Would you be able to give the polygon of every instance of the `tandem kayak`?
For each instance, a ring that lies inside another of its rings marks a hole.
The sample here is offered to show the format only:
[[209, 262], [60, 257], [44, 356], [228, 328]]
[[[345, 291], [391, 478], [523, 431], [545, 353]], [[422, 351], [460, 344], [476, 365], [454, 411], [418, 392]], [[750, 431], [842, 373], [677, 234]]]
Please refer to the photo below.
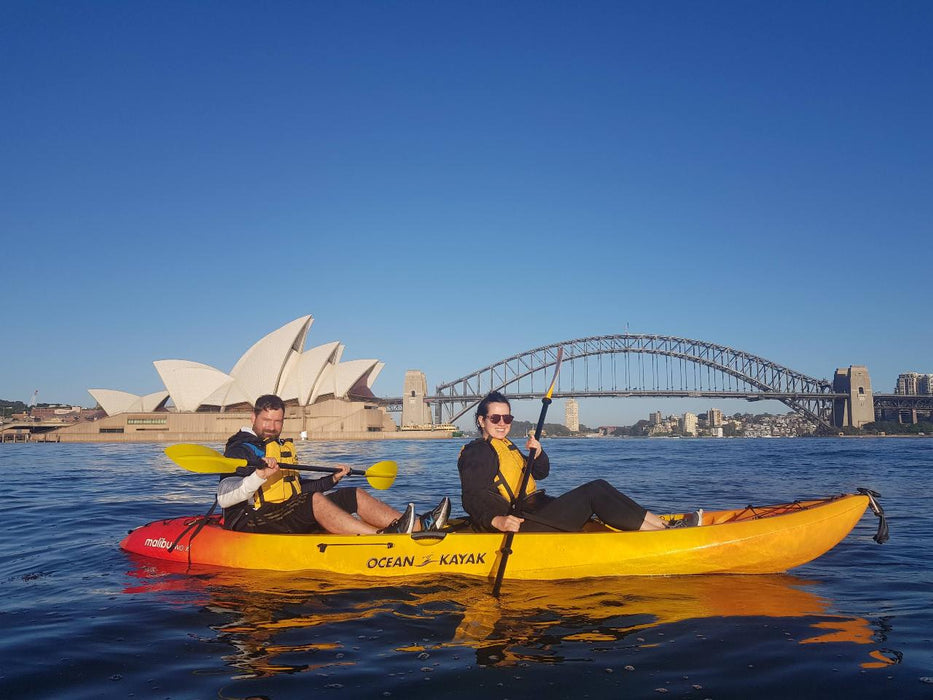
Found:
[[[811, 561], [834, 547], [850, 533], [869, 505], [880, 520], [876, 542], [887, 540], [887, 527], [875, 493], [861, 488], [858, 493], [773, 505], [704, 512], [702, 526], [622, 533], [594, 521], [581, 533], [519, 533], [514, 537], [505, 577], [518, 580], [554, 580], [590, 577], [710, 574], [778, 574]], [[255, 534], [224, 530], [218, 517], [190, 516], [152, 522], [132, 530], [119, 546], [126, 551], [156, 559], [191, 565], [284, 571], [313, 571], [382, 578], [443, 573], [486, 578], [496, 577], [504, 538], [501, 533], [476, 533], [467, 528], [407, 535]]]

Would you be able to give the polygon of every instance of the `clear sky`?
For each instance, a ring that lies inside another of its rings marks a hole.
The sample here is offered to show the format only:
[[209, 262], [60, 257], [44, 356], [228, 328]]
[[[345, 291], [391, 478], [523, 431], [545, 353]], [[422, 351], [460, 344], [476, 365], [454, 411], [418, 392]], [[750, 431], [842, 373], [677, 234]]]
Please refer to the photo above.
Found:
[[[42, 2], [6, 0], [0, 23], [0, 205], [4, 289], [0, 397], [93, 406], [87, 388], [110, 388], [143, 394], [163, 389], [152, 360], [186, 358], [228, 371], [253, 341], [304, 313], [315, 316], [308, 343], [345, 342], [344, 360], [375, 357], [387, 363], [374, 388], [382, 396], [400, 395], [405, 369], [423, 369], [431, 387], [535, 346], [591, 335], [630, 332], [678, 335], [732, 346], [822, 379], [839, 367], [865, 363], [877, 391], [891, 391], [900, 371], [933, 372], [933, 331], [928, 310], [933, 207], [933, 2], [711, 2]], [[676, 402], [611, 400], [581, 404], [581, 420], [588, 425], [630, 423], [655, 409], [677, 413]], [[764, 403], [723, 407], [758, 412]]]

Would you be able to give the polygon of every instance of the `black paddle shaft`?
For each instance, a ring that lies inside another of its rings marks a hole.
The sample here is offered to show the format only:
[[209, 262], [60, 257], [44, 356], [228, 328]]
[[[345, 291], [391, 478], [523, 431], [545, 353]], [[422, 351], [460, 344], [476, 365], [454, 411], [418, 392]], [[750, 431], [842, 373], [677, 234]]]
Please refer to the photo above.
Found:
[[[513, 515], [518, 512], [521, 501], [524, 497], [531, 474], [533, 463], [537, 456], [537, 448], [532, 448], [529, 452], [526, 463], [523, 468], [521, 481], [514, 500], [510, 504], [509, 514]], [[502, 557], [492, 591], [493, 596], [498, 597], [500, 592], [502, 582], [508, 558], [511, 553], [511, 546], [515, 533], [509, 530], [506, 534], [501, 551]], [[544, 422], [548, 408], [552, 401], [548, 395], [542, 398], [542, 407], [534, 434], [535, 440], [539, 442], [543, 429]]]
[[[331, 473], [332, 474], [341, 470], [335, 467], [292, 464], [279, 463], [280, 468], [305, 471]], [[248, 465], [257, 468], [266, 468], [267, 465], [262, 458], [256, 457], [247, 460]], [[366, 475], [365, 471], [350, 468], [349, 475]]]

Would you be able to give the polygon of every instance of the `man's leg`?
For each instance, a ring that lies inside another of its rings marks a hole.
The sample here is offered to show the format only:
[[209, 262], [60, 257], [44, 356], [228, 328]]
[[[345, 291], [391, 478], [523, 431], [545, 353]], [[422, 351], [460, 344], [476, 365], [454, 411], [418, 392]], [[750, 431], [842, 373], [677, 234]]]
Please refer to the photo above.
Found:
[[[327, 497], [320, 493], [314, 493], [312, 499], [312, 506], [314, 517], [318, 524], [327, 531], [334, 534], [375, 534], [378, 528], [371, 525], [369, 521], [363, 522], [357, 519], [330, 501]], [[358, 492], [357, 497], [361, 505], [363, 500]]]
[[[376, 529], [381, 529], [387, 527], [403, 515], [402, 514], [386, 504], [371, 496], [366, 492], [361, 489], [356, 489], [357, 507], [357, 513], [364, 522], [369, 524]], [[415, 526], [415, 531], [420, 530], [420, 524], [416, 519]]]

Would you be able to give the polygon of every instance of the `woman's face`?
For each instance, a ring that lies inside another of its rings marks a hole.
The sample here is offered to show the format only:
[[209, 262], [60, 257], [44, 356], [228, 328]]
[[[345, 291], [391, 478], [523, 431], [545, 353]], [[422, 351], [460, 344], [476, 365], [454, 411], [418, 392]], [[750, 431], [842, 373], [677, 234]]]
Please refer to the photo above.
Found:
[[504, 439], [508, 434], [511, 426], [500, 417], [498, 423], [493, 422], [491, 416], [509, 416], [511, 419], [509, 404], [497, 402], [494, 402], [487, 405], [487, 415], [478, 417], [479, 424], [484, 437], [490, 437]]

